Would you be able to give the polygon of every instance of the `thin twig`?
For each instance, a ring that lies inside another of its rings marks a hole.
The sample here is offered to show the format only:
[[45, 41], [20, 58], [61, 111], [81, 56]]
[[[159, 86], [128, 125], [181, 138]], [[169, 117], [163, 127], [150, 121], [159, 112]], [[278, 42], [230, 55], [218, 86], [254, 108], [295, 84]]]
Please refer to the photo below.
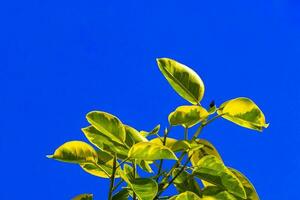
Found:
[[115, 155], [113, 159], [113, 165], [112, 174], [110, 178], [110, 184], [109, 195], [108, 200], [112, 200], [113, 191], [115, 176], [116, 170], [117, 156]]

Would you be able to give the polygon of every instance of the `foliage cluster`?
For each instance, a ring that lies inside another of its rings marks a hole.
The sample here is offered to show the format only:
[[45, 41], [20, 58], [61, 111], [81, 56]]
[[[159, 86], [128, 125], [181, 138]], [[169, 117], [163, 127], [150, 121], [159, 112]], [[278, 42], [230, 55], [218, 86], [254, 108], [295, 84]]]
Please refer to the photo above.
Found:
[[[173, 89], [183, 98], [192, 104], [180, 106], [168, 115], [169, 127], [161, 131], [159, 124], [152, 131], [139, 131], [123, 122], [114, 115], [101, 111], [93, 111], [88, 113], [86, 117], [91, 126], [81, 129], [88, 140], [94, 146], [82, 141], [69, 141], [57, 148], [53, 154], [48, 156], [50, 158], [79, 165], [84, 171], [97, 177], [110, 179], [109, 200], [121, 200], [129, 198], [143, 200], [163, 199], [182, 200], [258, 200], [259, 198], [252, 184], [242, 173], [233, 168], [226, 166], [216, 149], [211, 143], [198, 137], [204, 127], [221, 117], [243, 127], [259, 131], [267, 127], [264, 115], [257, 105], [250, 99], [243, 97], [228, 100], [217, 107], [213, 101], [206, 110], [200, 103], [203, 97], [205, 88], [202, 80], [192, 69], [174, 60], [167, 58], [161, 58], [156, 60], [160, 70]], [[173, 126], [183, 126], [182, 140], [178, 140], [168, 136]], [[178, 192], [172, 196], [163, 196], [164, 191], [173, 184]], [[93, 194], [81, 194], [73, 199], [93, 199]], [[173, 166], [168, 169], [164, 169], [164, 160], [173, 160]], [[195, 125], [199, 126], [194, 134], [189, 136], [188, 130]], [[140, 176], [142, 170], [149, 175], [144, 177]]]

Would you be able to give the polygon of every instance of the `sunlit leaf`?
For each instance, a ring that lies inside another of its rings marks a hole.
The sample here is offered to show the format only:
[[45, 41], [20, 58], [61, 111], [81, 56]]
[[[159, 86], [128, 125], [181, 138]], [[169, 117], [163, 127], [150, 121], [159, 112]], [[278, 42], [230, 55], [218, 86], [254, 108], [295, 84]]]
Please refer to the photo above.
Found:
[[167, 58], [158, 58], [157, 61], [160, 70], [173, 88], [179, 95], [188, 101], [193, 104], [198, 104], [202, 99], [204, 94], [204, 90], [205, 90], [203, 82], [199, 76], [193, 70], [186, 66], [174, 60]]
[[198, 195], [193, 192], [189, 191], [185, 191], [187, 192], [184, 192], [169, 199], [172, 200], [202, 200]]
[[65, 143], [55, 150], [54, 154], [46, 157], [51, 158], [61, 161], [80, 164], [83, 163], [97, 163], [98, 159], [97, 153], [93, 148], [93, 147], [86, 143], [81, 141], [71, 141]]
[[125, 129], [121, 121], [116, 117], [108, 113], [100, 111], [93, 111], [89, 113], [88, 113], [86, 117], [89, 123], [90, 123], [98, 130], [105, 135], [111, 138], [111, 140], [112, 140], [121, 144], [124, 144], [126, 137]]
[[207, 118], [209, 114], [204, 108], [200, 106], [196, 106], [192, 105], [193, 106], [179, 106], [174, 112], [170, 113], [170, 114], [168, 118], [170, 124], [174, 126], [178, 125], [182, 125], [183, 127], [187, 128], [191, 127]]
[[154, 129], [148, 132], [146, 131], [140, 131], [140, 134], [144, 136], [145, 137], [152, 135], [154, 135], [158, 133], [160, 129], [160, 124], [158, 124]]
[[[186, 191], [190, 191], [194, 192], [199, 195], [201, 192], [201, 190], [198, 184], [192, 175], [185, 171], [182, 171], [176, 178], [174, 181], [174, 185], [179, 193], [186, 192]], [[172, 172], [172, 176], [174, 177], [181, 171], [179, 170], [181, 169], [177, 168]]]
[[236, 197], [223, 189], [215, 186], [208, 186], [210, 187], [205, 187], [202, 192], [202, 199], [205, 200], [240, 200], [241, 198]]
[[158, 187], [157, 183], [153, 180], [149, 178], [133, 178], [132, 173], [128, 169], [125, 173], [125, 169], [124, 171], [120, 171], [120, 174], [122, 178], [135, 193], [140, 200], [153, 200], [153, 199], [156, 195], [158, 191]]
[[254, 187], [250, 181], [240, 172], [232, 168], [229, 168], [239, 180], [240, 180], [243, 185], [247, 195], [247, 200], [259, 200], [259, 197]]
[[207, 155], [200, 159], [195, 168], [193, 172], [193, 174], [202, 179], [211, 183], [215, 184], [216, 186], [220, 186], [224, 187], [227, 191], [235, 195], [244, 199], [246, 199], [246, 193], [242, 184], [238, 178], [225, 166], [221, 160], [220, 160], [215, 156], [211, 155]]
[[90, 127], [83, 128], [82, 130], [89, 141], [93, 144], [100, 149], [107, 150], [110, 152], [116, 153], [124, 156], [127, 157], [128, 152], [129, 150], [129, 148], [124, 145], [111, 140], [111, 138], [105, 135], [94, 127], [92, 126], [88, 126]]
[[[126, 139], [128, 136], [131, 137], [134, 143], [133, 144], [140, 142], [146, 142], [149, 140], [147, 139], [138, 131], [132, 127], [128, 126], [129, 125], [124, 125], [126, 133]], [[131, 144], [130, 146], [132, 146]]]
[[[190, 141], [186, 140], [177, 140], [173, 138], [168, 138], [170, 137], [166, 138], [166, 142], [165, 146], [172, 150], [174, 152], [185, 151], [191, 149], [195, 149], [201, 148], [204, 146], [200, 144], [192, 144]], [[149, 142], [158, 144], [163, 145], [163, 143], [161, 139], [160, 138], [156, 138], [152, 140]]]
[[268, 127], [268, 124], [266, 124], [265, 117], [263, 113], [255, 103], [251, 100], [247, 98], [243, 97], [238, 97], [240, 98], [233, 99], [226, 102], [222, 104], [217, 112], [220, 116], [222, 113], [222, 117], [226, 119], [243, 127], [244, 127], [255, 130], [262, 131], [263, 129]]
[[153, 171], [150, 165], [152, 162], [153, 161], [138, 160], [136, 161], [139, 166], [140, 167], [145, 171], [151, 173], [153, 173]]
[[77, 196], [73, 198], [71, 199], [73, 200], [93, 200], [93, 194], [81, 194]]
[[[85, 170], [86, 172], [98, 177], [104, 178], [108, 178], [112, 175], [113, 163], [113, 157], [109, 154], [101, 150], [100, 150], [98, 151], [97, 152], [98, 156], [98, 160], [97, 164], [92, 163], [88, 163], [80, 164], [80, 165], [84, 171]], [[117, 178], [119, 177], [118, 174], [119, 169], [117, 169], [115, 177]]]
[[169, 159], [176, 160], [177, 158], [175, 154], [167, 147], [159, 144], [148, 142], [141, 142], [132, 146], [129, 152], [128, 157], [135, 159], [150, 161], [153, 160], [165, 159]]

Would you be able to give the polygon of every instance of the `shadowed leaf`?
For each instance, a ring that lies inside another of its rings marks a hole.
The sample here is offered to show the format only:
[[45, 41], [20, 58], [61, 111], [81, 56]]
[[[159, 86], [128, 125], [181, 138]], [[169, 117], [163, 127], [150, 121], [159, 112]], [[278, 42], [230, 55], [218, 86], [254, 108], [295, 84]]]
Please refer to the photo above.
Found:
[[71, 199], [73, 200], [93, 200], [93, 195], [91, 194], [81, 194], [77, 196], [73, 198]]

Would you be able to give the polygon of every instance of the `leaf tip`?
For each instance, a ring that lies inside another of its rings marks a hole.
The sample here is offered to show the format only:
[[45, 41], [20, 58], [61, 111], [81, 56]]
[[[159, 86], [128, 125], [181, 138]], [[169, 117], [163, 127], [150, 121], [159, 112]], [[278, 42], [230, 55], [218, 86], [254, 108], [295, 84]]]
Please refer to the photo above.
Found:
[[52, 158], [55, 156], [51, 155], [46, 155], [46, 157], [51, 159]]

